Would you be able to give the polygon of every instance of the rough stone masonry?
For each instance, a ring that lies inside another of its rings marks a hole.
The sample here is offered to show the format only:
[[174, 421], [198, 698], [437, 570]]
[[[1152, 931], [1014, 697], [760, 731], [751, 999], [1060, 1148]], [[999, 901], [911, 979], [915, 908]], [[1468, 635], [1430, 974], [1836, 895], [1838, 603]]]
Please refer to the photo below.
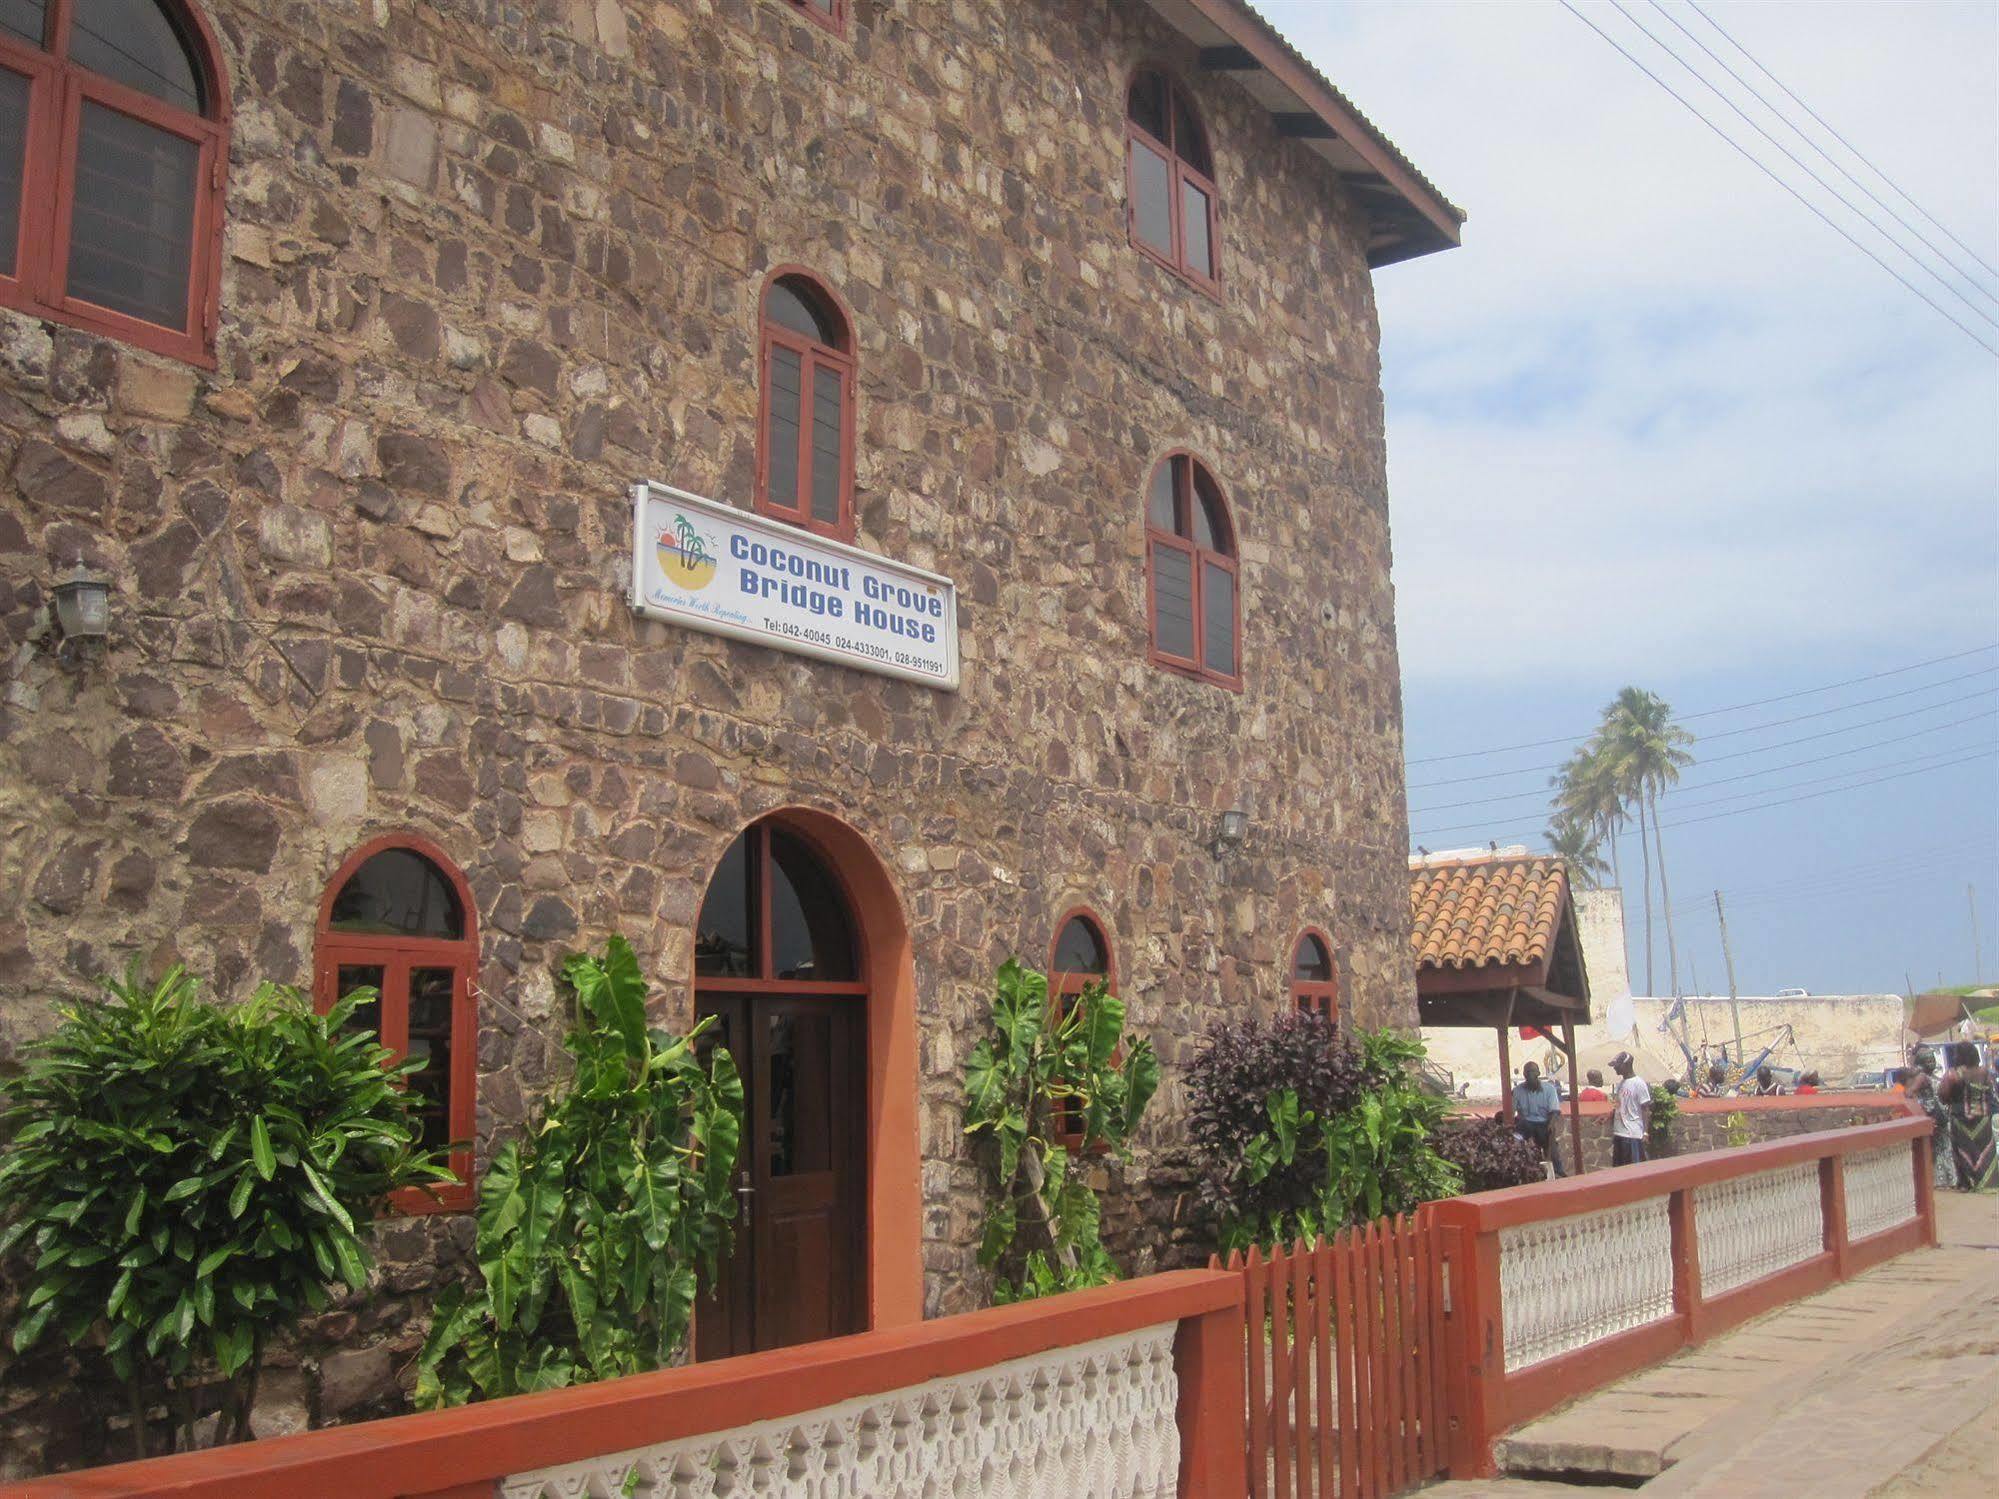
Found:
[[[208, 373], [95, 336], [0, 311], [0, 626], [9, 653], [0, 716], [0, 1056], [48, 1028], [57, 1004], [136, 955], [150, 971], [184, 961], [226, 1002], [262, 978], [304, 982], [325, 880], [364, 838], [409, 828], [439, 843], [469, 876], [482, 928], [478, 1109], [481, 1158], [561, 1072], [560, 958], [621, 930], [647, 961], [668, 1024], [688, 1018], [693, 920], [717, 857], [748, 819], [788, 804], [837, 813], [890, 864], [913, 934], [919, 999], [926, 1311], [979, 1305], [976, 1178], [960, 1134], [961, 1063], [979, 1034], [991, 972], [1010, 952], [1044, 962], [1059, 913], [1082, 902], [1104, 915], [1134, 1025], [1158, 1039], [1169, 1079], [1117, 1209], [1115, 1249], [1139, 1270], [1192, 1251], [1177, 1175], [1178, 1068], [1212, 1019], [1283, 1005], [1291, 943], [1308, 922], [1334, 934], [1349, 1016], [1411, 1023], [1400, 718], [1375, 312], [1361, 216], [1329, 170], [1143, 5], [1124, 0], [859, 0], [846, 37], [806, 23], [784, 0], [203, 0], [224, 47], [234, 101], [217, 369]], [[747, 505], [756, 468], [758, 291], [781, 263], [821, 275], [851, 306], [858, 346], [858, 544], [958, 581], [965, 689], [950, 695], [637, 619], [626, 606], [631, 482], [644, 477]], [[260, 1431], [396, 1409], [431, 1288], [466, 1259], [470, 1220], [446, 1215], [385, 1224], [380, 1290], [323, 1316], [269, 1377]], [[1143, 487], [1160, 457], [1195, 451], [1225, 485], [1241, 539], [1244, 689], [1238, 694], [1147, 665]], [[1133, 251], [1125, 236], [1124, 88], [1139, 62], [1165, 63], [1194, 91], [1217, 156], [1224, 292], [1208, 296]], [[73, 1359], [0, 1353], [0, 1477], [118, 1455], [117, 1422], [78, 1393]], [[112, 639], [101, 660], [65, 668], [36, 633], [51, 582], [78, 559], [114, 578]], [[1247, 840], [1215, 852], [1225, 808], [1249, 812]]]

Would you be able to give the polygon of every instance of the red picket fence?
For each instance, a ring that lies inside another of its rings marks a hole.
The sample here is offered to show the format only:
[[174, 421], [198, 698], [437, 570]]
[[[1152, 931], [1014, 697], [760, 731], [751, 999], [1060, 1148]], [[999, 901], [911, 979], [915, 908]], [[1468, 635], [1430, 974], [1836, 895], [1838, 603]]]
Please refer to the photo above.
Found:
[[1446, 1471], [1451, 1457], [1448, 1375], [1455, 1362], [1448, 1351], [1458, 1330], [1447, 1314], [1447, 1236], [1425, 1216], [1386, 1219], [1322, 1240], [1281, 1249], [1267, 1258], [1256, 1248], [1212, 1265], [1241, 1272], [1245, 1282], [1249, 1489], [1256, 1499], [1388, 1499]]

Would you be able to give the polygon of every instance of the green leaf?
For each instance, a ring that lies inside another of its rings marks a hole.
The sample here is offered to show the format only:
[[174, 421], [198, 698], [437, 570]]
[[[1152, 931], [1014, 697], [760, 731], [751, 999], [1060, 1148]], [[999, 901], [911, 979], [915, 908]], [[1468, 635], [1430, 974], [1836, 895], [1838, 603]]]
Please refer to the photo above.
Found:
[[31, 1312], [19, 1321], [12, 1335], [11, 1344], [16, 1353], [25, 1351], [37, 1342], [55, 1311], [55, 1304], [50, 1302]]
[[205, 1280], [218, 1268], [237, 1253], [239, 1247], [236, 1242], [216, 1247], [201, 1258], [196, 1269], [197, 1280]]
[[272, 1180], [276, 1167], [276, 1160], [266, 1122], [259, 1114], [251, 1120], [251, 1142], [253, 1158], [258, 1174], [266, 1181]]
[[168, 1202], [180, 1201], [192, 1196], [203, 1188], [203, 1177], [195, 1176], [183, 1179], [173, 1184], [163, 1196], [163, 1201]]
[[246, 1172], [240, 1175], [231, 1193], [228, 1206], [229, 1214], [232, 1219], [240, 1218], [245, 1210], [252, 1192], [256, 1184], [256, 1177]]
[[322, 1177], [309, 1162], [301, 1161], [300, 1168], [312, 1190], [312, 1198], [322, 1210], [351, 1235], [354, 1228], [351, 1216], [330, 1191]]

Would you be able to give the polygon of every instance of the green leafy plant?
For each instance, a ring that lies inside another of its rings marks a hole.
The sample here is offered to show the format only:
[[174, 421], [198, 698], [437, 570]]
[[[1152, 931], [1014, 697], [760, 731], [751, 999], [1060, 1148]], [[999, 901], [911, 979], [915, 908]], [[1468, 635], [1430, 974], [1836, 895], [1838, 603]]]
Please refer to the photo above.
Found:
[[149, 985], [135, 966], [124, 981], [107, 982], [105, 999], [66, 1009], [57, 1031], [31, 1049], [25, 1072], [8, 1083], [0, 1130], [8, 1137], [0, 1172], [0, 1252], [17, 1251], [29, 1264], [22, 1318], [12, 1330], [12, 1347], [26, 1351], [52, 1332], [74, 1345], [99, 1348], [129, 1395], [135, 1453], [149, 1454], [149, 1409], [162, 1398], [175, 1421], [174, 1446], [195, 1446], [199, 1421], [218, 1402], [217, 1443], [245, 1439], [267, 1344], [306, 1312], [324, 1309], [336, 1281], [359, 1293], [369, 1286], [372, 1215], [390, 1191], [453, 1179], [433, 1155], [421, 1151], [412, 1095], [400, 1084], [415, 1064], [392, 1067], [371, 1032], [348, 1029], [349, 1017], [374, 991], [352, 992], [322, 1017], [296, 989], [264, 984], [240, 1007], [222, 1010], [199, 999], [195, 981], [179, 966]]
[[1663, 1085], [1651, 1085], [1650, 1139], [1661, 1145], [1671, 1142], [1672, 1128], [1679, 1111], [1678, 1096]]
[[1751, 1131], [1747, 1115], [1741, 1111], [1735, 1111], [1725, 1116], [1722, 1123], [1725, 1138], [1729, 1148], [1743, 1148], [1751, 1142]]
[[[1212, 1199], [1222, 1205], [1219, 1240], [1224, 1251], [1328, 1235], [1348, 1225], [1414, 1209], [1420, 1203], [1462, 1191], [1463, 1175], [1435, 1146], [1451, 1105], [1421, 1086], [1417, 1068], [1425, 1053], [1419, 1040], [1384, 1028], [1352, 1038], [1337, 1033], [1328, 1044], [1358, 1070], [1358, 1087], [1341, 1102], [1319, 1111], [1302, 1105], [1295, 1087], [1283, 1085], [1263, 1095], [1265, 1125], [1227, 1156], [1209, 1156], [1204, 1165], [1217, 1183]], [[1257, 1195], [1260, 1186], [1289, 1172], [1296, 1184], [1276, 1206]], [[1211, 1032], [1211, 1047], [1233, 1047], [1228, 1038]], [[1267, 1047], [1249, 1049], [1252, 1056], [1272, 1054]]]
[[[1005, 1303], [1114, 1281], [1120, 1274], [1100, 1240], [1100, 1206], [1079, 1159], [1101, 1149], [1129, 1161], [1128, 1142], [1159, 1084], [1159, 1065], [1149, 1039], [1125, 1035], [1125, 1007], [1099, 983], [1090, 985], [1066, 1011], [1050, 1005], [1046, 977], [1009, 959], [998, 971], [991, 1009], [994, 1031], [978, 1043], [968, 1063], [965, 1133], [984, 1139], [992, 1200], [979, 1253], [981, 1264], [1016, 1271], [995, 1280], [995, 1301]], [[1065, 1123], [1073, 1133], [1076, 1154], [1058, 1138]]]
[[728, 1050], [716, 1045], [703, 1060], [696, 1045], [713, 1020], [678, 1038], [646, 1025], [646, 983], [630, 944], [614, 936], [601, 956], [572, 955], [563, 972], [577, 999], [577, 1022], [566, 1043], [575, 1060], [574, 1075], [525, 1139], [498, 1150], [481, 1183], [477, 1216], [478, 1288], [452, 1287], [439, 1299], [418, 1365], [417, 1404], [432, 1408], [657, 1369], [669, 1363], [686, 1340], [702, 1268], [710, 1274], [731, 1245], [736, 1202], [731, 1189], [742, 1127], [743, 1089]]

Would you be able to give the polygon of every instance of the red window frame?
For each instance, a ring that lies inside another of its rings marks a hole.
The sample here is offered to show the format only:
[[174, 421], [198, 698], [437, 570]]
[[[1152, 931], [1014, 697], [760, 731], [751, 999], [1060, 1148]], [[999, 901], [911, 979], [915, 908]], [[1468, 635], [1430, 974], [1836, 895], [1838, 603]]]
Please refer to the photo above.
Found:
[[[413, 967], [452, 969], [450, 1073], [447, 1082], [447, 1127], [454, 1143], [448, 1163], [458, 1181], [429, 1188], [407, 1188], [392, 1194], [387, 1205], [391, 1213], [411, 1215], [470, 1210], [475, 1200], [473, 1137], [476, 1125], [478, 1019], [474, 991], [478, 959], [477, 917], [469, 887], [456, 865], [434, 843], [414, 834], [394, 833], [373, 839], [350, 853], [324, 887], [316, 930], [313, 998], [316, 1012], [326, 1014], [337, 1000], [338, 970], [344, 966], [382, 967], [385, 971], [379, 999], [380, 1042], [392, 1050], [391, 1062], [401, 1062], [408, 1053], [409, 970]], [[376, 936], [332, 931], [330, 924], [335, 898], [362, 865], [377, 854], [400, 848], [424, 858], [452, 885], [463, 913], [464, 931], [459, 939]]]
[[[1049, 998], [1052, 1009], [1051, 1022], [1067, 1017], [1090, 985], [1100, 981], [1108, 993], [1115, 995], [1118, 987], [1115, 952], [1107, 926], [1095, 910], [1087, 906], [1076, 906], [1065, 911], [1055, 924], [1050, 945], [1049, 972]], [[1105, 968], [1102, 973], [1060, 971], [1054, 966], [1063, 935], [1072, 921], [1083, 921], [1094, 933], [1105, 957]], [[1050, 1122], [1050, 1134], [1054, 1142], [1073, 1152], [1081, 1148], [1084, 1136], [1080, 1120], [1074, 1111], [1064, 1108]]]
[[[1290, 959], [1289, 990], [1294, 1010], [1319, 1014], [1330, 1023], [1338, 1023], [1342, 1013], [1337, 950], [1328, 935], [1319, 927], [1306, 927], [1300, 933], [1293, 946]], [[1331, 978], [1325, 981], [1303, 980], [1297, 977], [1298, 957], [1300, 951], [1308, 941], [1318, 941], [1326, 955]]]
[[[1149, 66], [1135, 70], [1126, 88], [1127, 182], [1127, 229], [1129, 242], [1139, 252], [1206, 293], [1218, 297], [1221, 290], [1219, 212], [1219, 194], [1214, 178], [1184, 159], [1177, 136], [1181, 105], [1203, 137], [1201, 145], [1212, 162], [1212, 142], [1190, 92], [1167, 70]], [[1169, 206], [1171, 253], [1163, 254], [1138, 232], [1138, 182], [1134, 153], [1140, 149], [1149, 151], [1166, 165], [1171, 199]], [[1162, 140], [1130, 118], [1130, 91], [1147, 75], [1157, 76], [1165, 88], [1165, 119], [1169, 140]], [[1186, 193], [1189, 185], [1202, 193], [1207, 204], [1208, 269], [1196, 267], [1188, 258], [1185, 230]]]
[[[0, 304], [205, 368], [216, 368], [214, 344], [219, 318], [219, 291], [230, 114], [226, 72], [212, 29], [198, 9], [179, 0], [157, 0], [178, 19], [201, 73], [208, 113], [193, 114], [70, 62], [67, 52], [75, 0], [50, 0], [44, 49], [34, 49], [13, 36], [0, 33], [0, 68], [28, 77], [30, 83], [14, 276], [0, 275]], [[188, 302], [183, 325], [172, 329], [68, 295], [66, 285], [82, 107], [86, 100], [193, 143], [199, 148], [191, 229]]]
[[848, 18], [849, 0], [830, 0], [828, 11], [822, 11], [810, 0], [787, 0], [792, 8], [804, 14], [807, 19], [839, 36], [844, 36]]
[[[1144, 489], [1146, 540], [1146, 612], [1150, 662], [1161, 668], [1241, 692], [1243, 677], [1241, 616], [1242, 598], [1238, 560], [1239, 546], [1233, 520], [1233, 507], [1210, 469], [1190, 452], [1175, 451], [1159, 461], [1171, 466], [1175, 516], [1175, 532], [1163, 532], [1152, 522], [1151, 491], [1158, 472], [1156, 465]], [[1189, 658], [1165, 650], [1160, 646], [1156, 603], [1156, 558], [1161, 549], [1182, 552], [1190, 561], [1193, 610], [1193, 655]], [[1206, 663], [1207, 588], [1210, 568], [1227, 573], [1231, 579], [1233, 673], [1214, 669]], [[1205, 476], [1218, 502], [1228, 552], [1199, 546], [1193, 539], [1192, 506], [1201, 502], [1195, 491], [1195, 471]]]
[[[821, 279], [802, 267], [786, 266], [769, 273], [759, 297], [759, 416], [755, 511], [819, 535], [851, 544], [856, 530], [853, 502], [855, 462], [855, 401], [857, 365], [853, 352], [853, 320], [846, 306]], [[799, 355], [801, 371], [797, 506], [775, 503], [769, 493], [774, 353], [779, 347]], [[837, 519], [829, 524], [812, 515], [815, 373], [822, 369], [831, 369], [839, 376], [841, 393], [840, 472]], [[804, 282], [827, 315], [839, 323], [839, 345], [823, 344], [772, 321], [766, 310], [772, 287], [785, 280]]]

